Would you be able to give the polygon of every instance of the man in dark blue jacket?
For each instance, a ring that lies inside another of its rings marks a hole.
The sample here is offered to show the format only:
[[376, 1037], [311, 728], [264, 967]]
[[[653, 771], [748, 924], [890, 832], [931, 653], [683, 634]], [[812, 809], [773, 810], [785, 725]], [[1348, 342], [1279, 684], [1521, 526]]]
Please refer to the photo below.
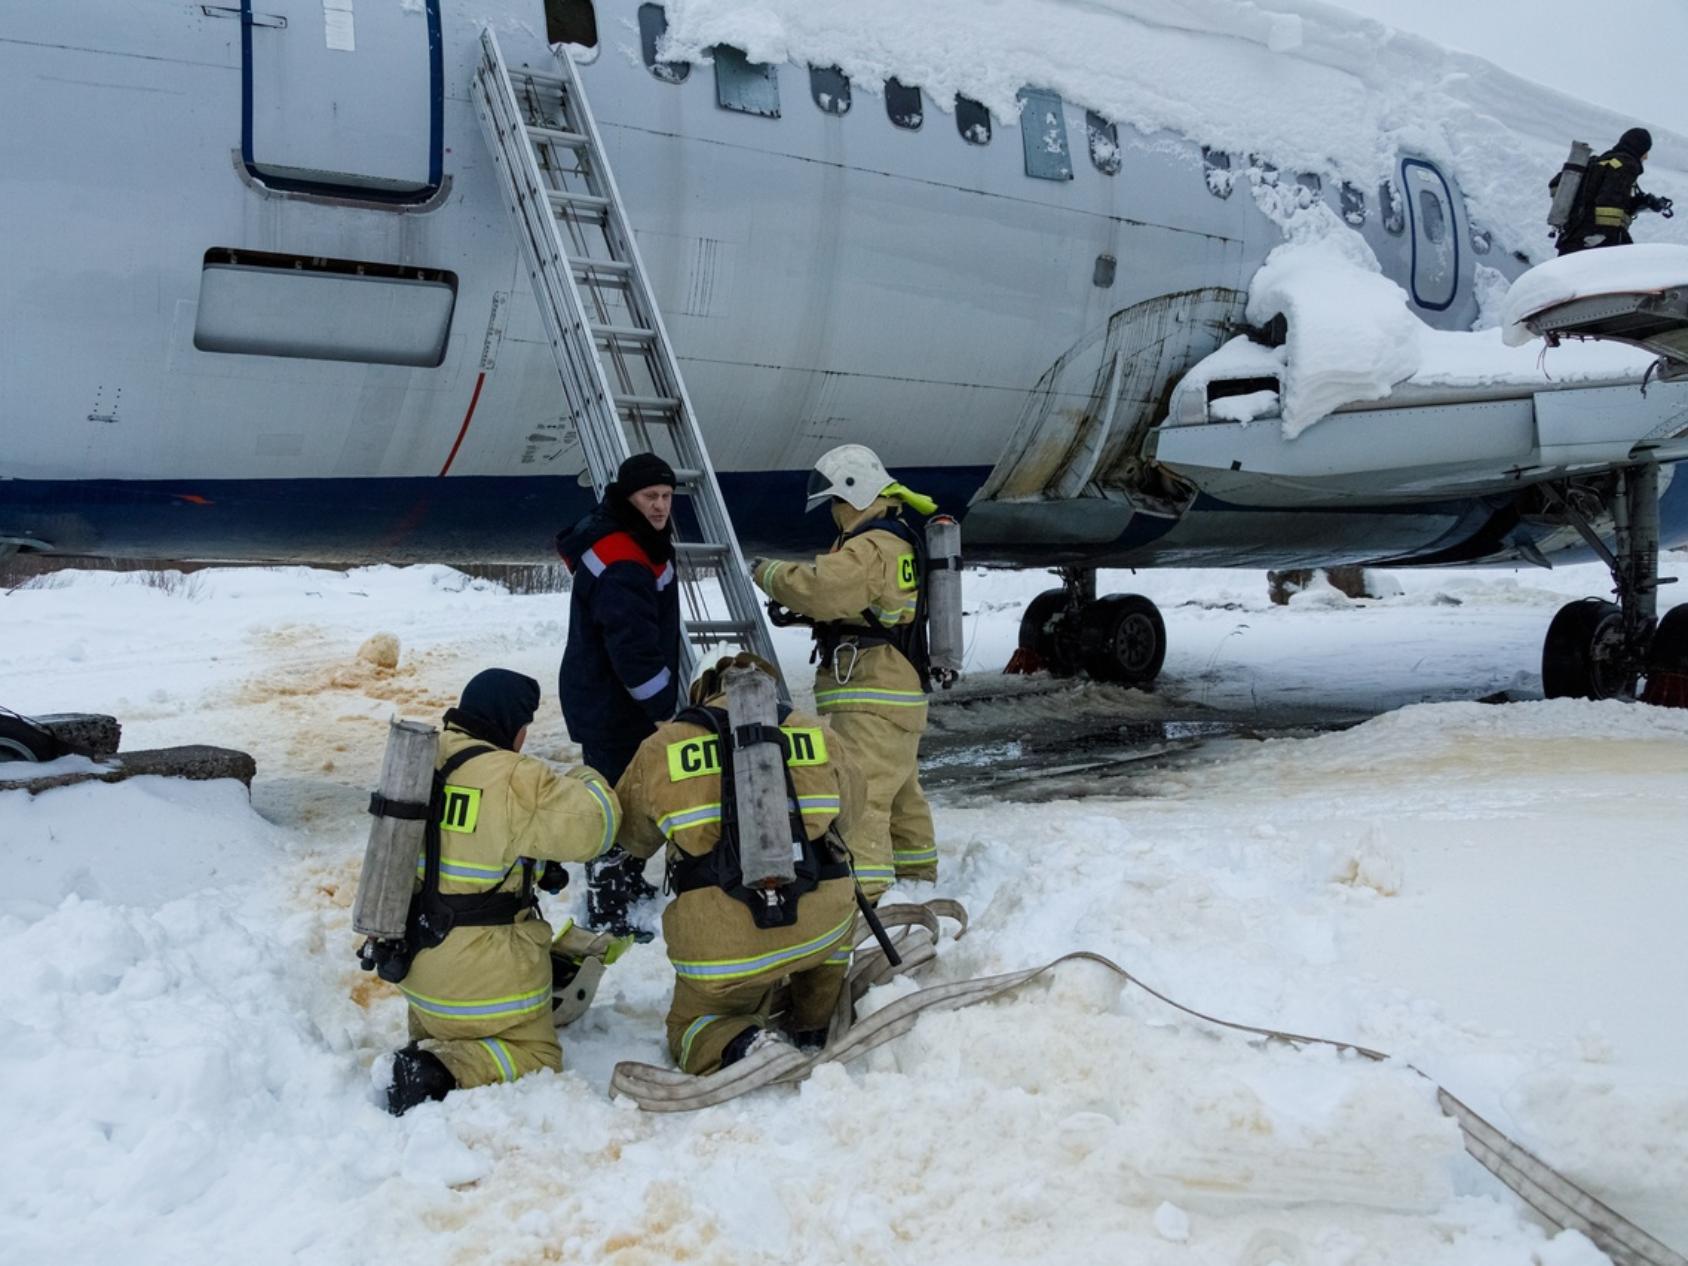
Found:
[[[612, 783], [618, 780], [645, 737], [674, 715], [680, 691], [680, 614], [670, 519], [676, 476], [668, 463], [653, 453], [641, 453], [624, 461], [600, 504], [580, 522], [557, 536], [557, 550], [572, 573], [571, 614], [558, 687], [569, 734], [582, 746], [584, 762]], [[589, 867], [588, 916], [592, 926], [621, 934], [644, 931], [629, 921], [628, 908], [656, 892], [642, 877], [643, 864], [617, 849]]]

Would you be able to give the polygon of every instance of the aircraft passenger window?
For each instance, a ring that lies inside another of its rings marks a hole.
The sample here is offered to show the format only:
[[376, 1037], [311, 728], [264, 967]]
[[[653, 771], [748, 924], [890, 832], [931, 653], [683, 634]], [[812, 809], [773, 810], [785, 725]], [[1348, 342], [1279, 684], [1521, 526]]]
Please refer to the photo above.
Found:
[[1018, 94], [1021, 104], [1020, 124], [1023, 142], [1025, 169], [1029, 177], [1053, 180], [1069, 180], [1073, 178], [1065, 121], [1064, 106], [1058, 94], [1047, 90], [1024, 88]]
[[640, 6], [637, 13], [643, 61], [652, 74], [660, 80], [673, 84], [681, 83], [688, 77], [691, 65], [686, 61], [671, 62], [658, 60], [657, 49], [659, 41], [666, 31], [666, 15], [662, 4], [646, 3]]
[[1086, 116], [1087, 135], [1091, 160], [1097, 169], [1107, 175], [1115, 175], [1120, 171], [1121, 164], [1116, 125], [1093, 112], [1087, 111]]
[[909, 130], [918, 130], [923, 124], [923, 111], [920, 88], [903, 85], [898, 79], [890, 78], [885, 83], [885, 100], [888, 117], [895, 126]]
[[455, 304], [458, 277], [449, 271], [373, 262], [287, 255], [216, 247], [205, 254], [195, 322], [194, 347], [207, 352], [437, 368], [443, 362]]
[[545, 0], [545, 9], [548, 43], [564, 43], [596, 48], [598, 42], [597, 24], [592, 0]]
[[1355, 228], [1361, 227], [1365, 223], [1367, 212], [1364, 192], [1345, 180], [1340, 187], [1340, 205], [1342, 217], [1346, 223]]
[[958, 93], [955, 99], [955, 118], [959, 133], [969, 144], [985, 146], [991, 139], [991, 118], [988, 110], [982, 103]]
[[771, 118], [780, 118], [777, 69], [773, 64], [751, 63], [744, 52], [729, 45], [717, 45], [713, 51], [718, 103], [721, 108]]
[[1492, 248], [1492, 234], [1486, 229], [1471, 228], [1471, 242], [1474, 253], [1480, 255], [1487, 255]]
[[1406, 222], [1404, 205], [1391, 180], [1385, 180], [1379, 187], [1379, 199], [1383, 226], [1390, 235], [1399, 236], [1404, 232]]
[[816, 104], [826, 113], [842, 116], [850, 110], [852, 103], [850, 81], [841, 69], [834, 67], [824, 68], [809, 66], [811, 94]]
[[1445, 240], [1447, 234], [1446, 215], [1440, 198], [1429, 190], [1419, 190], [1419, 210], [1423, 221], [1426, 238], [1432, 243], [1440, 243]]
[[1211, 194], [1222, 199], [1230, 197], [1232, 191], [1234, 179], [1231, 169], [1231, 157], [1228, 152], [1220, 151], [1205, 146], [1201, 149], [1207, 186]]

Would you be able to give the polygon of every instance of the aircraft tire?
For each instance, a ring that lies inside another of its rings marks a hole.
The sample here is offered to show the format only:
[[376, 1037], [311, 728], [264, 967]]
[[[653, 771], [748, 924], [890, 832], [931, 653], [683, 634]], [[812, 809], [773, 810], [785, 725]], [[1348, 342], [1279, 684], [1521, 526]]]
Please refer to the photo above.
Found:
[[41, 762], [51, 760], [61, 754], [58, 742], [52, 735], [17, 717], [0, 714], [0, 763], [16, 761], [25, 762]]
[[1616, 604], [1596, 598], [1584, 598], [1561, 607], [1551, 623], [1543, 646], [1542, 679], [1544, 694], [1549, 698], [1605, 699], [1623, 695], [1630, 684], [1624, 667], [1623, 624], [1622, 611]]
[[1159, 675], [1166, 653], [1166, 633], [1161, 613], [1152, 601], [1136, 593], [1103, 596], [1084, 610], [1080, 640], [1084, 667], [1094, 680], [1138, 686], [1147, 685]]
[[1645, 687], [1641, 696], [1643, 702], [1660, 706], [1688, 708], [1688, 604], [1682, 604], [1667, 612], [1659, 622], [1649, 648]]
[[1021, 648], [1031, 653], [1039, 664], [1054, 676], [1069, 677], [1077, 674], [1081, 666], [1077, 640], [1065, 629], [1066, 619], [1056, 619], [1067, 609], [1068, 599], [1066, 589], [1056, 588], [1041, 592], [1027, 606], [1021, 620], [1018, 641]]

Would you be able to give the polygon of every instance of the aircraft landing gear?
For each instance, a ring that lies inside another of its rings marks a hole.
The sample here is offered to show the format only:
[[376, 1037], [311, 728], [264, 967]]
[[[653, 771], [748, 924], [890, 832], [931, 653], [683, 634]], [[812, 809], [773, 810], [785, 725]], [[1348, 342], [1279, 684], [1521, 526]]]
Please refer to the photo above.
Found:
[[1589, 597], [1567, 604], [1553, 618], [1544, 643], [1541, 674], [1546, 697], [1597, 698], [1634, 697], [1637, 683], [1646, 679], [1643, 701], [1688, 707], [1688, 606], [1675, 608], [1660, 622], [1656, 611], [1659, 576], [1658, 466], [1648, 462], [1619, 471], [1617, 495], [1613, 500], [1614, 548], [1609, 550], [1593, 527], [1587, 514], [1557, 488], [1547, 488], [1548, 500], [1609, 566], [1618, 602]]
[[1144, 686], [1156, 679], [1165, 659], [1166, 644], [1165, 624], [1155, 603], [1138, 594], [1119, 594], [1097, 597], [1094, 568], [1062, 568], [1063, 588], [1043, 591], [1027, 607], [1020, 626], [1019, 646], [1006, 671], [1011, 673], [1047, 670], [1057, 676], [1073, 676], [1082, 670], [1098, 681]]

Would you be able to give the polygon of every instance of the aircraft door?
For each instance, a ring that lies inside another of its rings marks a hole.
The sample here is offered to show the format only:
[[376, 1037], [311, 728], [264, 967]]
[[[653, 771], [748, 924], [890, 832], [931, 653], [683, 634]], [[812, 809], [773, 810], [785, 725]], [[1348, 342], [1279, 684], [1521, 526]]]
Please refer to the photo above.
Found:
[[242, 0], [243, 101], [242, 158], [249, 173], [270, 188], [412, 205], [432, 197], [442, 181], [443, 72], [438, 0], [256, 0]]
[[1461, 264], [1459, 249], [1460, 229], [1453, 192], [1439, 169], [1428, 161], [1409, 157], [1400, 164], [1409, 227], [1411, 256], [1410, 278], [1413, 301], [1420, 307], [1440, 313], [1453, 305], [1458, 291]]

